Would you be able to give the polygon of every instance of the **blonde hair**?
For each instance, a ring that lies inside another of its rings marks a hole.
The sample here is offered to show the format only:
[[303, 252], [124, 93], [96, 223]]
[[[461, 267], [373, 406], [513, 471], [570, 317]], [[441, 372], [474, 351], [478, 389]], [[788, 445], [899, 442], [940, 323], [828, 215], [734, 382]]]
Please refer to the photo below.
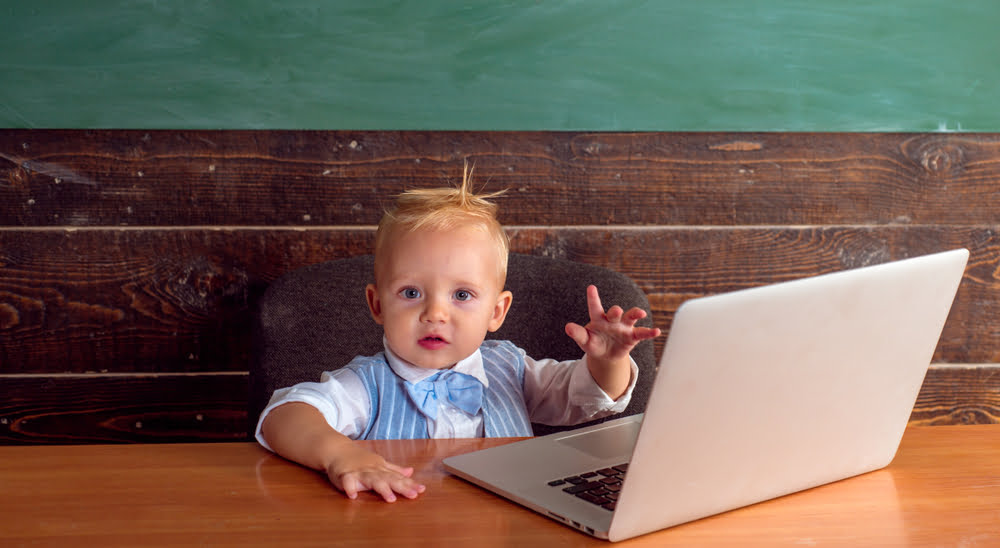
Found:
[[420, 230], [448, 230], [463, 226], [471, 226], [482, 230], [494, 240], [498, 252], [499, 280], [502, 288], [506, 278], [509, 248], [509, 238], [497, 219], [498, 206], [489, 200], [504, 194], [503, 190], [487, 194], [475, 194], [472, 189], [472, 169], [466, 162], [460, 187], [408, 190], [397, 196], [394, 206], [386, 211], [378, 225], [375, 241], [375, 269], [377, 278], [380, 267], [380, 255], [390, 237], [400, 231], [409, 232]]

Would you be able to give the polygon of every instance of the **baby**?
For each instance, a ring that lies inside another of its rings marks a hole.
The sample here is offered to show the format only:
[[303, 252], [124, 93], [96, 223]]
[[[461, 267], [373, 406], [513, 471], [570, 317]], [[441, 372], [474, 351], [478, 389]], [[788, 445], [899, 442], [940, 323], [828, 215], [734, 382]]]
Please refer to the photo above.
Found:
[[276, 391], [257, 424], [257, 440], [267, 448], [302, 465], [325, 472], [331, 482], [351, 499], [370, 489], [391, 503], [399, 495], [414, 499], [426, 488], [412, 477], [413, 469], [392, 463], [352, 442], [359, 439], [436, 438], [531, 436], [531, 422], [555, 425], [575, 424], [622, 411], [628, 404], [638, 371], [629, 354], [638, 342], [660, 335], [660, 329], [635, 326], [646, 313], [641, 309], [603, 308], [596, 287], [587, 287], [588, 325], [566, 324], [566, 332], [585, 353], [579, 361], [534, 360], [510, 342], [484, 339], [502, 325], [514, 296], [504, 289], [509, 243], [489, 196], [473, 194], [466, 176], [459, 188], [413, 190], [400, 195], [395, 208], [387, 212], [377, 228], [375, 247], [375, 283], [367, 286], [366, 297], [373, 319], [384, 328], [384, 352], [370, 357], [357, 357], [340, 370], [325, 373], [318, 383], [307, 382]]

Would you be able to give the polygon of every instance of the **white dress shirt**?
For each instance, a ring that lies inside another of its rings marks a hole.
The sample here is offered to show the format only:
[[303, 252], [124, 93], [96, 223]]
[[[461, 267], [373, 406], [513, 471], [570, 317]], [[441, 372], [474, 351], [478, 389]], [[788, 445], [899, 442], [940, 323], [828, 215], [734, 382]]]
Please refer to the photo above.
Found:
[[[629, 402], [638, 374], [637, 364], [631, 360], [631, 380], [626, 392], [617, 400], [612, 400], [594, 380], [587, 369], [586, 358], [561, 362], [550, 359], [537, 360], [525, 357], [524, 397], [531, 422], [553, 425], [572, 425], [623, 411]], [[357, 374], [347, 368], [323, 373], [319, 382], [306, 382], [276, 390], [260, 417], [256, 431], [256, 438], [264, 447], [271, 449], [261, 435], [261, 426], [267, 414], [276, 407], [289, 402], [302, 402], [315, 407], [335, 430], [354, 440], [364, 433], [371, 413], [369, 396]], [[482, 413], [470, 415], [445, 401], [441, 401], [436, 420], [426, 416], [430, 438], [463, 438], [482, 437], [484, 430]], [[406, 381], [416, 383], [434, 374], [439, 370], [414, 366], [395, 355], [384, 344], [387, 361], [394, 373]], [[472, 355], [458, 362], [450, 369], [478, 378], [488, 390], [489, 382], [486, 376], [480, 351], [476, 350]]]

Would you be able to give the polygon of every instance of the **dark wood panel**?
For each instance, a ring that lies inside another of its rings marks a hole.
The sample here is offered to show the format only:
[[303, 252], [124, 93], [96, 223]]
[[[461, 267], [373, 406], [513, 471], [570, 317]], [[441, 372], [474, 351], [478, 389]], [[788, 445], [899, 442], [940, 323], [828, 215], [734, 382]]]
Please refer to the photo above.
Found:
[[248, 359], [249, 313], [253, 300], [274, 278], [294, 267], [369, 251], [372, 230], [325, 231], [180, 229], [174, 230], [70, 229], [58, 230], [0, 231], [0, 372], [100, 372], [145, 371], [154, 372], [244, 370]]
[[[57, 375], [5, 376], [0, 379], [0, 444], [67, 444], [84, 443], [230, 441], [246, 439], [249, 425], [246, 403], [247, 375], [206, 373], [187, 375]], [[1000, 421], [1000, 365], [982, 365], [965, 367], [934, 366], [930, 369], [910, 420], [911, 424], [980, 424]]]
[[505, 224], [593, 225], [964, 224], [1000, 223], [1000, 202], [995, 181], [1000, 180], [1000, 134], [700, 133], [627, 133], [384, 131], [206, 131], [0, 130], [0, 226], [368, 225], [376, 223], [387, 200], [405, 188], [437, 186], [458, 180], [465, 159], [475, 162], [477, 178], [490, 189], [510, 189], [501, 203]]
[[248, 386], [246, 374], [207, 374], [194, 375], [37, 375], [0, 377], [0, 444], [58, 444], [136, 442], [236, 441], [245, 439], [247, 430], [246, 406]]
[[[255, 297], [279, 274], [306, 264], [370, 251], [372, 230], [362, 229], [138, 229], [0, 230], [0, 373], [242, 371], [247, 364], [249, 314]], [[631, 275], [650, 296], [655, 323], [666, 330], [678, 305], [688, 298], [866, 265], [962, 246], [972, 249], [970, 265], [934, 360], [943, 362], [972, 363], [1000, 361], [1000, 333], [993, 327], [1000, 314], [1000, 242], [994, 227], [893, 226], [889, 227], [763, 228], [716, 228], [652, 227], [637, 229], [569, 228], [510, 228], [514, 251], [558, 257], [607, 266]]]
[[931, 425], [962, 424], [979, 424], [1000, 422], [1000, 364], [936, 367], [930, 370], [923, 385], [914, 410], [910, 419], [910, 424]]

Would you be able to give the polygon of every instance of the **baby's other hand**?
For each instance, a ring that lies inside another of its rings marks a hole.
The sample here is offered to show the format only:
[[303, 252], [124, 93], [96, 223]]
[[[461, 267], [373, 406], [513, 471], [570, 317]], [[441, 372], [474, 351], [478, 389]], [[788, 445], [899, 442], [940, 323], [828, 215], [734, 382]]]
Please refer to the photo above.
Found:
[[625, 311], [617, 305], [613, 306], [605, 312], [596, 287], [592, 285], [587, 287], [587, 298], [590, 321], [585, 327], [571, 322], [566, 327], [566, 332], [590, 358], [607, 362], [612, 362], [625, 359], [634, 347], [641, 341], [659, 336], [661, 331], [657, 328], [638, 327], [635, 323], [646, 316], [646, 312], [638, 307]]
[[369, 490], [376, 492], [387, 502], [395, 502], [397, 493], [412, 500], [424, 492], [425, 486], [412, 479], [413, 468], [399, 466], [388, 462], [382, 457], [353, 443], [333, 460], [326, 469], [329, 480], [349, 498], [356, 499], [359, 492]]

